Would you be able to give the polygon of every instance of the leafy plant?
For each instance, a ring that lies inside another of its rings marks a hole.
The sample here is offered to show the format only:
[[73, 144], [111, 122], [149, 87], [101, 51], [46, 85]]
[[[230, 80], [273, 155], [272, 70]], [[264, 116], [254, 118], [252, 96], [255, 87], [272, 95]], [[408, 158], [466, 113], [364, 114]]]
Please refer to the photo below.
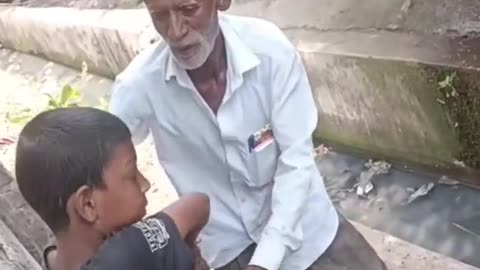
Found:
[[439, 89], [444, 90], [446, 98], [459, 96], [457, 90], [454, 85], [456, 78], [457, 80], [457, 76], [456, 72], [454, 72], [446, 76], [444, 80], [439, 82], [438, 85]]
[[[18, 124], [24, 124], [32, 118], [37, 114], [45, 111], [59, 108], [63, 108], [76, 107], [80, 106], [82, 99], [82, 94], [77, 90], [68, 84], [63, 86], [63, 87], [58, 95], [45, 94], [48, 98], [47, 104], [44, 109], [34, 111], [30, 108], [24, 108], [16, 112], [11, 113], [7, 113], [7, 118], [11, 123]], [[79, 75], [79, 79], [84, 82], [89, 81], [91, 77], [88, 72], [88, 66], [85, 61], [82, 64], [81, 71]], [[108, 99], [104, 97], [99, 98], [99, 103], [96, 107], [97, 109], [106, 110], [108, 109]]]
[[456, 72], [453, 70], [444, 70], [442, 71], [435, 71], [438, 79], [438, 102], [442, 103], [448, 112], [447, 116], [452, 125], [455, 129], [461, 148], [456, 158], [468, 166], [480, 170], [480, 85], [477, 74], [469, 71]]
[[46, 94], [49, 98], [47, 109], [48, 110], [60, 108], [77, 107], [78, 107], [78, 103], [80, 102], [81, 96], [80, 92], [73, 88], [69, 85], [65, 85], [62, 89], [61, 93], [57, 96], [55, 97], [49, 94]]
[[8, 121], [15, 124], [19, 124], [24, 123], [30, 119], [32, 118], [33, 114], [32, 110], [29, 108], [25, 108], [15, 113], [7, 113], [6, 118], [7, 116]]
[[48, 98], [48, 102], [46, 107], [41, 110], [36, 112], [29, 108], [24, 108], [17, 112], [7, 114], [7, 119], [12, 123], [18, 124], [22, 124], [30, 120], [37, 113], [45, 111], [59, 108], [78, 107], [81, 100], [81, 95], [79, 91], [69, 85], [65, 85], [62, 90], [58, 95], [54, 96], [50, 94], [45, 94]]

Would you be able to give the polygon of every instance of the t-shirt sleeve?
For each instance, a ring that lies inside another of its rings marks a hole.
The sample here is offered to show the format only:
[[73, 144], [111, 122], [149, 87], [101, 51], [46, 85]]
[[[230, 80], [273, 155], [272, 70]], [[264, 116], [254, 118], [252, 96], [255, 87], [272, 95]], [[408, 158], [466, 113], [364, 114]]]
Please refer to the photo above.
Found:
[[163, 213], [146, 219], [118, 233], [107, 241], [98, 252], [81, 270], [111, 270], [109, 269], [124, 270], [138, 269], [147, 270], [151, 269], [160, 270], [189, 270], [193, 269], [193, 255], [191, 250], [182, 239], [174, 222], [168, 215]]

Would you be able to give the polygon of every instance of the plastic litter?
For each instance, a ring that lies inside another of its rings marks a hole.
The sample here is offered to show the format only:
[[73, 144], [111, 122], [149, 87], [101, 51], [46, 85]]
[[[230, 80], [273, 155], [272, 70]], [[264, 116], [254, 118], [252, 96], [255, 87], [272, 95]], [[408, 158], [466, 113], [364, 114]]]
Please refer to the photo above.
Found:
[[[430, 183], [423, 185], [417, 189], [411, 194], [406, 203], [407, 204], [409, 204], [417, 200], [418, 199], [427, 195], [432, 191], [435, 186], [435, 183], [431, 182]], [[408, 188], [407, 191], [409, 191]]]
[[443, 176], [439, 179], [438, 184], [451, 186], [455, 186], [460, 184], [460, 182], [449, 178], [447, 176]]
[[391, 164], [384, 161], [378, 161], [374, 162], [370, 159], [364, 166], [369, 169], [366, 171], [362, 171], [360, 175], [358, 180], [358, 184], [356, 188], [356, 194], [360, 197], [367, 197], [369, 193], [373, 191], [375, 187], [372, 181], [374, 176], [382, 174], [388, 174], [391, 168]]

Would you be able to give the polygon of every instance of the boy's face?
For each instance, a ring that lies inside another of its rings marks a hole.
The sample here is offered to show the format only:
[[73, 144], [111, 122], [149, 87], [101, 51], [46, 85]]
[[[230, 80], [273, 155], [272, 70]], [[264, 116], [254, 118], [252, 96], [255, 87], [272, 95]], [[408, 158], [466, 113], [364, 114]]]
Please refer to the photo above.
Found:
[[103, 176], [103, 181], [106, 188], [96, 188], [91, 190], [86, 201], [90, 201], [90, 206], [82, 206], [81, 215], [91, 223], [96, 230], [108, 235], [134, 223], [142, 219], [146, 212], [146, 208], [147, 202], [145, 192], [150, 188], [150, 184], [138, 170], [135, 150], [133, 144], [129, 141], [115, 147], [112, 153], [111, 160], [104, 169]]

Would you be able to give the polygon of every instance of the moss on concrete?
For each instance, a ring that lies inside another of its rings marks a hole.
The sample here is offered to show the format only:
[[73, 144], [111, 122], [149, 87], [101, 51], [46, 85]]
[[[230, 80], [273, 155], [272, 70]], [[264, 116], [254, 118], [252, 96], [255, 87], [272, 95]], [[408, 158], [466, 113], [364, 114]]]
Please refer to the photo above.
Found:
[[438, 100], [447, 110], [449, 114], [451, 123], [455, 128], [462, 149], [458, 155], [458, 159], [466, 164], [466, 165], [476, 169], [480, 169], [480, 80], [478, 71], [446, 69], [436, 69], [430, 68], [433, 78], [438, 84], [437, 90]]
[[[375, 140], [362, 134], [346, 134], [337, 132], [335, 125], [331, 126], [325, 119], [315, 134], [317, 141], [325, 142], [342, 147], [347, 146], [355, 152], [367, 152], [374, 155], [421, 164], [449, 167], [457, 160], [474, 169], [480, 169], [480, 72], [475, 70], [468, 70], [394, 61], [374, 59], [358, 59], [353, 62], [365, 76], [368, 84], [377, 89], [385, 89], [377, 94], [390, 96], [387, 100], [394, 100], [393, 95], [400, 95], [397, 91], [410, 91], [408, 95], [418, 100], [422, 106], [422, 110], [428, 117], [429, 124], [433, 128], [430, 135], [439, 136], [436, 140], [429, 136], [419, 137], [417, 133], [408, 131], [403, 134], [401, 139], [394, 138], [391, 131], [379, 128], [373, 129]], [[398, 107], [401, 103], [391, 104], [395, 111], [411, 110], [415, 107]], [[445, 82], [446, 78], [455, 74], [449, 85], [440, 88], [440, 83]], [[396, 116], [385, 110], [385, 117], [393, 120]], [[420, 119], [425, 116], [412, 112]]]
[[[327, 66], [326, 70], [313, 70], [315, 74], [325, 74], [322, 79], [311, 77], [313, 85], [326, 84], [333, 91], [342, 93], [343, 99], [353, 107], [353, 111], [358, 113], [359, 120], [350, 120], [344, 117], [320, 113], [319, 118], [319, 127], [315, 134], [315, 142], [322, 142], [342, 148], [348, 147], [349, 152], [365, 153], [371, 156], [386, 158], [390, 160], [433, 166], [449, 167], [456, 158], [460, 148], [453, 126], [449, 123], [448, 115], [444, 109], [436, 100], [436, 83], [430, 82], [429, 71], [422, 64], [383, 59], [361, 58], [341, 56], [334, 61], [332, 67]], [[349, 80], [349, 84], [345, 89], [345, 83], [339, 83], [336, 77], [331, 75], [328, 70], [333, 70], [333, 74], [338, 73], [345, 74], [345, 80]], [[363, 92], [360, 96], [354, 93], [359, 91]], [[358, 106], [366, 107], [358, 110]]]

